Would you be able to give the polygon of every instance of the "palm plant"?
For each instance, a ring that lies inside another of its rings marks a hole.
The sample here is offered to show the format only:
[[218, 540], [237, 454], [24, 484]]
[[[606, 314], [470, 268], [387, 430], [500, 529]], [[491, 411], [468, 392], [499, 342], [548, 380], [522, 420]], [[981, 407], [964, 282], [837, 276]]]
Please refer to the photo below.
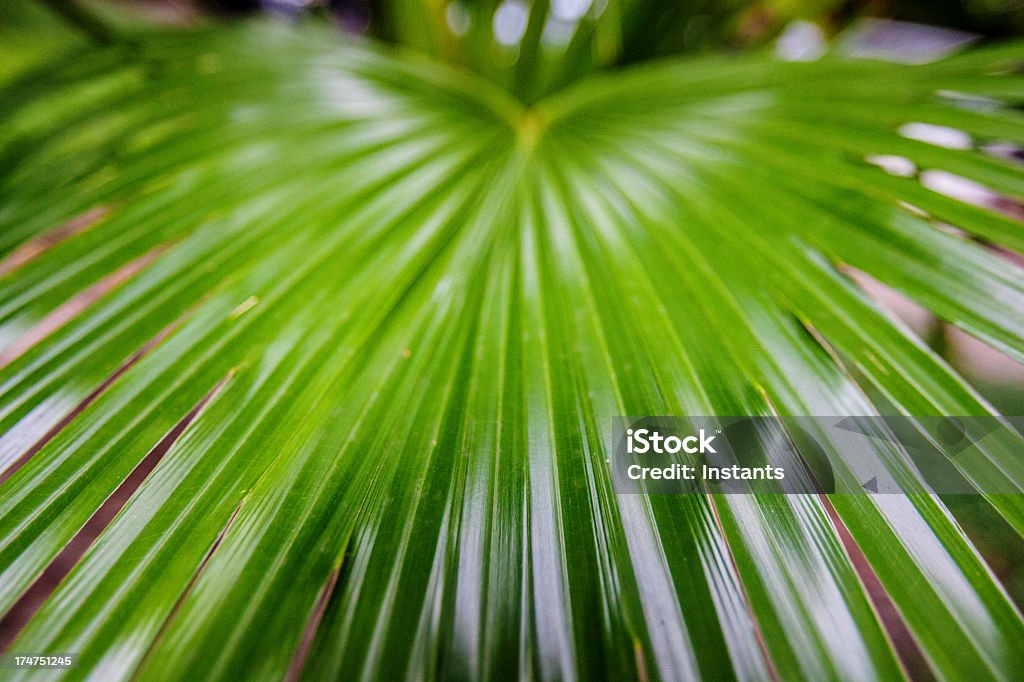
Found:
[[[959, 175], [1005, 206], [1024, 199], [1024, 175], [1015, 161], [986, 152], [992, 142], [1024, 144], [1024, 46], [985, 46], [924, 64], [904, 65], [830, 55], [811, 62], [785, 62], [765, 53], [679, 57], [611, 72], [601, 67], [622, 57], [640, 3], [613, 0], [576, 18], [567, 42], [545, 42], [546, 1], [524, 10], [514, 46], [494, 39], [496, 2], [471, 5], [464, 34], [449, 31], [445, 5], [407, 0], [395, 6], [392, 34], [435, 58], [345, 39], [321, 25], [262, 22], [117, 36], [10, 80], [0, 93], [0, 620], [0, 645], [9, 652], [79, 652], [73, 671], [7, 670], [13, 679], [338, 678], [890, 679], [905, 676], [1012, 679], [1024, 668], [1024, 622], [1017, 607], [940, 498], [934, 495], [616, 495], [607, 469], [609, 424], [616, 414], [987, 415], [994, 409], [932, 349], [860, 289], [850, 273], [864, 272], [1019, 362], [1024, 356], [1024, 276], [1001, 250], [1024, 252], [1022, 224], [996, 208], [934, 192], [927, 179]], [[1019, 446], [956, 464], [969, 481], [998, 475], [1024, 486]], [[898, 133], [911, 122], [955, 130], [966, 143], [950, 149]], [[985, 497], [1016, 537], [1024, 531], [1023, 498], [1010, 494]], [[888, 156], [910, 168], [897, 176], [870, 162]]]

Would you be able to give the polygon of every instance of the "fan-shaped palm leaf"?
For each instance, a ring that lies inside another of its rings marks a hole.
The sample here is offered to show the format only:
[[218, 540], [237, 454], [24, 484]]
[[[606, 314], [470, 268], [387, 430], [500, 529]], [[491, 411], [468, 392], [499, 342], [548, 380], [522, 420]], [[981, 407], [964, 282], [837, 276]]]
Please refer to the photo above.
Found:
[[[1012, 200], [1024, 199], [1020, 167], [979, 150], [986, 141], [1024, 142], [1020, 46], [983, 50], [916, 67], [832, 58], [802, 65], [757, 57], [672, 61], [584, 80], [527, 108], [485, 81], [420, 60], [342, 44], [326, 33], [257, 24], [89, 50], [7, 86], [0, 100], [0, 603], [7, 649], [82, 654], [70, 677], [272, 679], [301, 671], [311, 679], [427, 677], [891, 679], [904, 670], [889, 641], [905, 629], [937, 677], [1013, 678], [1024, 665], [1024, 627], [1020, 614], [939, 499], [931, 496], [616, 496], [607, 470], [607, 430], [615, 414], [872, 414], [865, 388], [907, 414], [988, 414], [991, 408], [935, 354], [851, 283], [844, 268], [862, 270], [1014, 358], [1024, 357], [1024, 277], [987, 245], [1022, 250], [1024, 234], [1018, 221], [931, 191], [915, 178], [888, 175], [865, 159], [889, 154], [973, 180]], [[977, 143], [971, 149], [945, 149], [896, 134], [909, 122], [956, 127]], [[1018, 449], [961, 464], [968, 479], [1004, 475], [1024, 484]], [[1014, 529], [1024, 532], [1024, 508], [1016, 495], [989, 498]]]

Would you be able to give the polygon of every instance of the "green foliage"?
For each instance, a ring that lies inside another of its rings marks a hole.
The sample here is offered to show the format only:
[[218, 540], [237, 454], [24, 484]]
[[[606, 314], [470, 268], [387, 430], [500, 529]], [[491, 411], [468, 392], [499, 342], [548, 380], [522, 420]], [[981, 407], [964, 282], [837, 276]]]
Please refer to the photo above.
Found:
[[403, 0], [382, 4], [376, 21], [370, 23], [371, 32], [430, 56], [475, 71], [529, 103], [599, 69], [680, 53], [692, 53], [729, 43], [742, 11], [752, 7], [750, 0], [727, 0], [674, 3], [646, 2], [642, 0], [561, 0], [455, 0], [447, 3], [428, 0]]
[[83, 37], [38, 3], [27, 0], [9, 0], [0, 5], [0, 83], [44, 61], [69, 50], [79, 49], [87, 43]]
[[[275, 679], [300, 668], [309, 679], [367, 677], [692, 679], [894, 679], [905, 672], [836, 525], [846, 528], [936, 677], [1015, 678], [1024, 665], [1024, 622], [997, 579], [937, 496], [616, 496], [607, 471], [607, 430], [615, 414], [871, 414], [870, 390], [906, 414], [987, 414], [990, 407], [938, 357], [845, 277], [851, 267], [867, 273], [1018, 360], [1024, 357], [1024, 277], [988, 246], [1023, 249], [1021, 225], [997, 212], [961, 203], [865, 162], [868, 156], [897, 155], [977, 181], [1016, 201], [1024, 199], [1021, 168], [978, 148], [949, 150], [897, 135], [907, 121], [957, 127], [977, 142], [1024, 143], [1022, 46], [988, 49], [913, 68], [832, 58], [800, 65], [758, 57], [676, 60], [582, 80], [528, 107], [486, 80], [415, 58], [344, 44], [324, 30], [252, 24], [92, 49], [9, 85], [0, 98], [0, 469], [15, 472], [0, 485], [0, 613], [26, 606], [23, 595], [157, 444], [155, 469], [18, 634], [13, 651], [81, 652], [81, 665], [65, 677]], [[959, 464], [972, 481], [999, 474], [1024, 483], [1018, 448]], [[987, 500], [1018, 535], [1024, 528], [1019, 494]]]

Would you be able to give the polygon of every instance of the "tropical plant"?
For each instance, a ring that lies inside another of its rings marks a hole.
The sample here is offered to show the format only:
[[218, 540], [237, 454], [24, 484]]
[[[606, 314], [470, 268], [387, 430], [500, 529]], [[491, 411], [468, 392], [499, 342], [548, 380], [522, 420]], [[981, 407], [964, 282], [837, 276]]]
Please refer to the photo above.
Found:
[[[149, 33], [86, 47], [9, 82], [0, 93], [0, 621], [4, 651], [81, 654], [71, 671], [7, 670], [13, 678], [173, 679], [380, 678], [787, 679], [1016, 678], [1024, 667], [1024, 621], [1009, 595], [938, 496], [930, 495], [616, 495], [607, 470], [609, 426], [614, 415], [706, 414], [787, 415], [985, 415], [993, 410], [942, 358], [863, 292], [850, 273], [864, 272], [1018, 361], [1024, 357], [1024, 276], [999, 250], [1024, 251], [1022, 224], [991, 206], [970, 204], [933, 190], [926, 179], [959, 175], [1008, 206], [1024, 197], [1019, 163], [985, 151], [992, 142], [1024, 144], [1024, 45], [987, 46], [918, 66], [828, 56], [805, 64], [758, 54], [680, 58], [600, 74], [599, 22], [568, 52], [553, 54], [539, 39], [538, 2], [511, 67], [482, 76], [408, 53], [346, 39], [320, 25], [261, 22]], [[968, 479], [1024, 481], [1020, 446], [956, 464]], [[898, 133], [908, 122], [955, 129], [966, 143], [950, 149]], [[1024, 504], [1020, 495], [988, 495], [987, 502], [1018, 535], [1024, 531]], [[486, 30], [467, 34], [479, 50], [495, 49]], [[876, 165], [888, 156], [910, 168], [897, 176]], [[631, 3], [609, 1], [610, 18]]]

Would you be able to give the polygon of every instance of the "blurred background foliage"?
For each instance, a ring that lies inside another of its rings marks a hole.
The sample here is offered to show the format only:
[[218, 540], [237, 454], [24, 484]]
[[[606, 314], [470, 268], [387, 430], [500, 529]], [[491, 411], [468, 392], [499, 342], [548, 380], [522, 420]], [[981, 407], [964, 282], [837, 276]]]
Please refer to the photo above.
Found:
[[[714, 49], [748, 49], [771, 45], [781, 37], [802, 42], [828, 41], [875, 18], [924, 24], [991, 39], [1024, 34], [1024, 0], [697, 0], [682, 2], [638, 0], [42, 0], [6, 0], [0, 4], [0, 44], [4, 56], [0, 76], [35, 58], [71, 46], [82, 38], [58, 25], [58, 14], [99, 34], [101, 24], [127, 30], [156, 23], [193, 24], [219, 17], [271, 12], [304, 21], [332, 21], [344, 32], [386, 40], [477, 71], [505, 86], [529, 102], [591, 71], [670, 55], [698, 53]], [[46, 34], [45, 40], [25, 39], [35, 30]]]

